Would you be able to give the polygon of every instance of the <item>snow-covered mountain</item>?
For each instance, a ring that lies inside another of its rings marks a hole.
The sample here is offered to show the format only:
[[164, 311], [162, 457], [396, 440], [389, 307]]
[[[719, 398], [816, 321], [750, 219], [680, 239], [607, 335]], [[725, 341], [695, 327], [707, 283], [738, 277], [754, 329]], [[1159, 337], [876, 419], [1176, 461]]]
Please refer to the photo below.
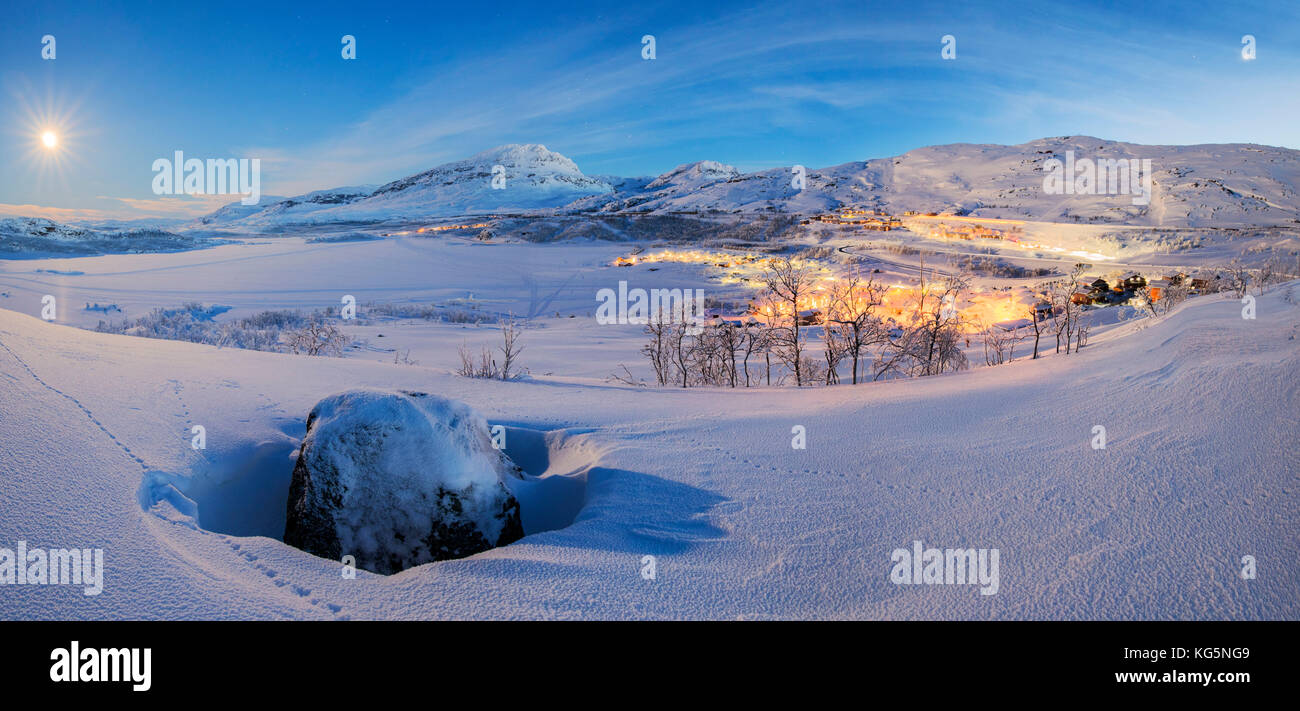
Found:
[[245, 205], [242, 201], [237, 200], [221, 207], [213, 212], [193, 220], [186, 226], [191, 228], [212, 225], [221, 225], [238, 221], [260, 212], [267, 210], [269, 205], [277, 205], [287, 199], [279, 196], [262, 196], [260, 201], [253, 205]]
[[[298, 197], [278, 200], [244, 215], [232, 204], [199, 220], [204, 225], [260, 228], [294, 224], [319, 224], [420, 219], [503, 211], [523, 211], [561, 207], [586, 196], [613, 193], [614, 187], [601, 179], [585, 176], [572, 160], [539, 144], [509, 144], [376, 187], [366, 186], [319, 191]], [[498, 166], [501, 177], [494, 188], [494, 168]]]
[[182, 235], [152, 227], [106, 230], [100, 230], [60, 223], [44, 218], [21, 218], [0, 218], [0, 259], [29, 258], [44, 256], [176, 251], [219, 242], [188, 235]]
[[[957, 212], [989, 217], [1167, 226], [1295, 225], [1300, 214], [1300, 150], [1244, 144], [1181, 146], [1145, 146], [1086, 137], [1045, 138], [1016, 146], [957, 144], [921, 148], [893, 158], [878, 159], [807, 170], [804, 189], [793, 188], [794, 166], [744, 174], [717, 169], [712, 161], [679, 167], [638, 190], [615, 195], [596, 208], [605, 211], [693, 212], [698, 211], [747, 212], [769, 211], [808, 214], [844, 206], [881, 207], [896, 215], [910, 210], [922, 212]], [[1136, 194], [1051, 194], [1044, 189], [1045, 163], [1053, 158], [1063, 162], [1070, 153], [1074, 160], [1150, 160], [1151, 192], [1146, 205], [1135, 204]]]
[[[1300, 223], [1300, 151], [1249, 144], [1213, 144], [1190, 146], [1148, 146], [1079, 136], [1042, 139], [1015, 146], [958, 144], [920, 148], [892, 158], [879, 158], [806, 171], [803, 189], [794, 188], [795, 165], [747, 173], [712, 160], [689, 163], [652, 178], [586, 177], [573, 161], [540, 145], [507, 145], [372, 189], [344, 188], [278, 201], [253, 212], [231, 205], [201, 219], [202, 225], [258, 228], [285, 225], [415, 219], [498, 212], [718, 212], [731, 213], [776, 212], [812, 214], [843, 206], [881, 207], [891, 212], [952, 212], [989, 217], [1181, 227], [1208, 226], [1292, 226]], [[1150, 195], [1110, 194], [1103, 188], [1095, 194], [1062, 194], [1044, 189], [1051, 161], [1067, 161], [1106, 160], [1150, 161]], [[493, 166], [503, 166], [506, 187], [493, 189]]]
[[[1213, 144], [1189, 146], [1147, 146], [1086, 137], [1046, 138], [1016, 146], [958, 144], [917, 149], [891, 160], [846, 165], [822, 171], [827, 179], [840, 184], [837, 196], [851, 203], [859, 194], [873, 198], [892, 211], [916, 210], [927, 211], [959, 210], [982, 216], [1019, 217], [1049, 221], [1104, 222], [1164, 226], [1295, 225], [1300, 213], [1300, 151], [1247, 144]], [[1131, 162], [1150, 160], [1151, 192], [1148, 205], [1135, 204], [1134, 195], [1104, 194], [1072, 195], [1050, 194], [1044, 190], [1045, 163], [1053, 159], [1063, 161], [1072, 153], [1074, 160], [1126, 159]], [[872, 189], [861, 183], [875, 183]]]

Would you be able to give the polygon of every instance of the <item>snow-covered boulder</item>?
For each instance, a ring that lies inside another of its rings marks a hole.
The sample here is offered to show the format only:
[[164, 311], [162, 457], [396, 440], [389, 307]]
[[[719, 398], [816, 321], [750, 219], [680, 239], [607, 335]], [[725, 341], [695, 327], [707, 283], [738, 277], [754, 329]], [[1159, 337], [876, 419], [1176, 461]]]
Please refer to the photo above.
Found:
[[486, 420], [463, 403], [424, 393], [351, 390], [325, 398], [312, 409], [290, 486], [284, 542], [322, 557], [337, 560], [351, 554], [360, 568], [387, 575], [426, 562], [462, 557], [515, 541], [523, 536], [518, 502], [503, 483], [520, 472], [502, 452], [493, 448]]

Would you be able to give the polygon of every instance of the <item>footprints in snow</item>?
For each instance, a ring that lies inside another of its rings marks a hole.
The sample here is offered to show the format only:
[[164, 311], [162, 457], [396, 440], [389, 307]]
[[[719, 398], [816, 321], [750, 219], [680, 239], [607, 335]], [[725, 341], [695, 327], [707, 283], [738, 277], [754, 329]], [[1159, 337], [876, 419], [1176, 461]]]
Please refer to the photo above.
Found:
[[40, 385], [51, 392], [64, 398], [73, 404], [100, 430], [120, 449], [129, 457], [139, 465], [144, 473], [149, 472], [149, 467], [142, 458], [132, 453], [131, 449], [122, 442], [97, 419], [91, 411], [75, 398], [54, 387], [39, 377], [29, 365], [16, 353], [1, 341], [0, 346]]
[[260, 557], [249, 551], [243, 550], [243, 544], [236, 542], [224, 534], [210, 534], [203, 532], [207, 535], [215, 535], [235, 552], [237, 556], [248, 563], [273, 582], [276, 587], [287, 588], [298, 597], [306, 599], [312, 605], [328, 611], [341, 619], [346, 619], [345, 615], [341, 617], [342, 605], [326, 602], [319, 597], [311, 597], [312, 590], [280, 577], [279, 572], [260, 561]]
[[[92, 411], [75, 398], [47, 383], [16, 353], [0, 340], [0, 346], [42, 387], [72, 403], [122, 451], [140, 467], [143, 476], [149, 476], [151, 468], [99, 420]], [[232, 541], [229, 536], [209, 532], [166, 517], [157, 512], [150, 512], [159, 519], [197, 532], [205, 536], [215, 535], [237, 555], [260, 571], [278, 587], [288, 587], [297, 597], [308, 598], [312, 590], [280, 578], [278, 572], [259, 561], [259, 557], [242, 549], [242, 544]], [[342, 619], [348, 618], [340, 615], [343, 606], [326, 602], [319, 597], [307, 600], [311, 605], [319, 607]], [[181, 404], [188, 428], [192, 423], [189, 410], [181, 394], [182, 386], [178, 381], [168, 380], [173, 386], [175, 395]]]

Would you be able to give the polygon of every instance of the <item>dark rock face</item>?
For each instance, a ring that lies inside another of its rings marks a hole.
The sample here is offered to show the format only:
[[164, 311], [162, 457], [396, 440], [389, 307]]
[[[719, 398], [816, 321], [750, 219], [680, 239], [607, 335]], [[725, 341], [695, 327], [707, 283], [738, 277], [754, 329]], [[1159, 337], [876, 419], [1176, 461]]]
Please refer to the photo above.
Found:
[[359, 568], [387, 575], [419, 564], [467, 556], [523, 538], [519, 504], [503, 483], [519, 471], [504, 454], [492, 448], [486, 421], [465, 404], [421, 393], [356, 390], [325, 398], [313, 408], [292, 478], [287, 505], [285, 543], [333, 561], [352, 554]]

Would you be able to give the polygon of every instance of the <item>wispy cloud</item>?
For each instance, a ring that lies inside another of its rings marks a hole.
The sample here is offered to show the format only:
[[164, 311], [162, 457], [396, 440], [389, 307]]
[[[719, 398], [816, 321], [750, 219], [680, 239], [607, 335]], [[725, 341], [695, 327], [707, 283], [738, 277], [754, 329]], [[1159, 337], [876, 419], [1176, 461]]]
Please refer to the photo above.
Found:
[[238, 196], [222, 195], [207, 195], [203, 196], [181, 196], [146, 199], [101, 196], [96, 199], [107, 202], [107, 206], [96, 208], [66, 208], [24, 204], [10, 204], [0, 203], [0, 215], [31, 217], [41, 217], [61, 222], [81, 222], [105, 220], [166, 220], [189, 219], [203, 215], [239, 199]]

